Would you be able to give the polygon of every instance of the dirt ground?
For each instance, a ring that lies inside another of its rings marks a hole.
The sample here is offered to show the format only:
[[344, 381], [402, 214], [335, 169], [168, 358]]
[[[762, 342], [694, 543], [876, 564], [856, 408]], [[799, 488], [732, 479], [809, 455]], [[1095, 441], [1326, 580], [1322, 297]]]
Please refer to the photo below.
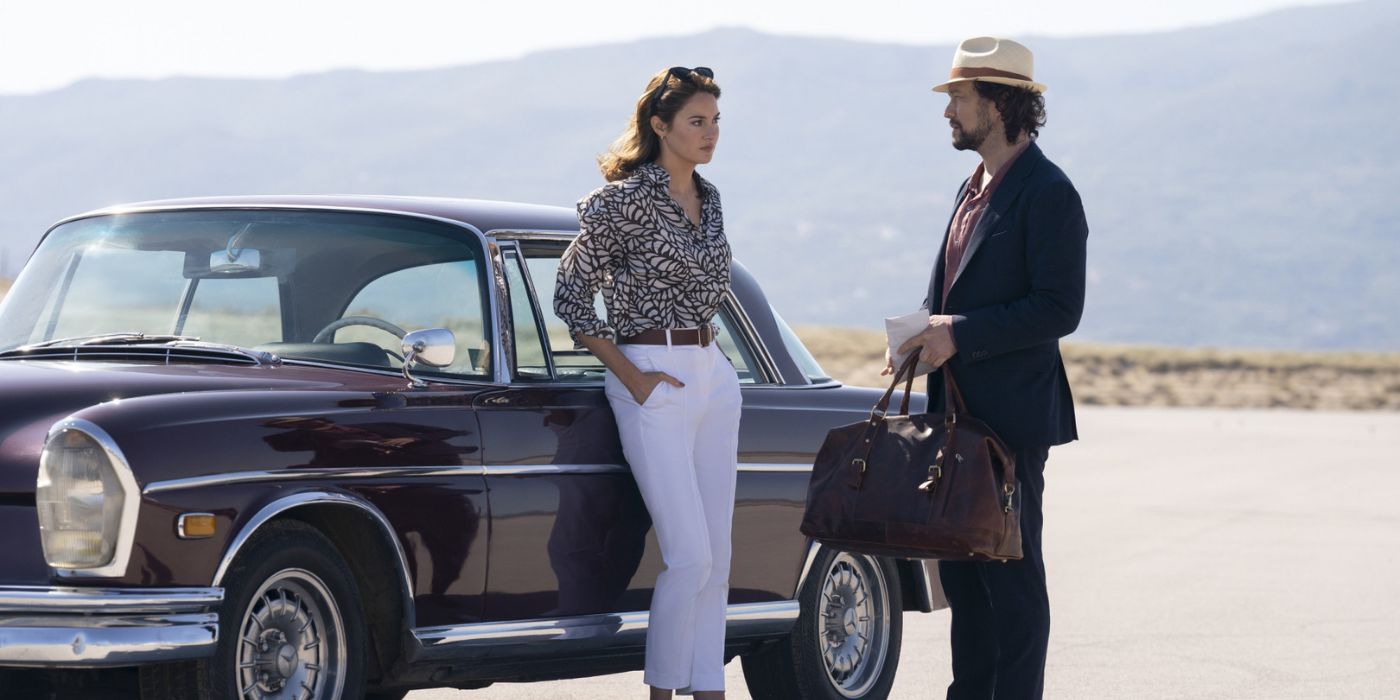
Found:
[[[1081, 442], [1053, 449], [1047, 468], [1045, 548], [1053, 617], [1045, 696], [1053, 700], [1271, 700], [1396, 698], [1400, 675], [1400, 560], [1386, 554], [1400, 549], [1400, 515], [1390, 494], [1400, 493], [1400, 414], [1384, 412], [1088, 408], [1080, 412]], [[945, 612], [905, 615], [904, 647], [891, 699], [918, 700], [941, 697], [950, 678], [947, 635], [949, 615]], [[408, 700], [543, 700], [645, 698], [640, 672], [587, 679], [530, 684], [499, 684], [479, 691], [427, 690], [410, 693]], [[727, 666], [728, 698], [748, 700], [738, 661]], [[1320, 439], [1327, 449], [1306, 449]]]

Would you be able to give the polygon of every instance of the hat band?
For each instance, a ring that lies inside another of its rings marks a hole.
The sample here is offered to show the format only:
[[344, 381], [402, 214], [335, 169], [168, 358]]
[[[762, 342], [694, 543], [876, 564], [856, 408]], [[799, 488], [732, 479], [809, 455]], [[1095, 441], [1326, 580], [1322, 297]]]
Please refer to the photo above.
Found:
[[963, 67], [954, 67], [950, 73], [950, 79], [970, 79], [995, 77], [1018, 80], [1028, 82], [1034, 82], [1030, 77], [1012, 72], [991, 68]]

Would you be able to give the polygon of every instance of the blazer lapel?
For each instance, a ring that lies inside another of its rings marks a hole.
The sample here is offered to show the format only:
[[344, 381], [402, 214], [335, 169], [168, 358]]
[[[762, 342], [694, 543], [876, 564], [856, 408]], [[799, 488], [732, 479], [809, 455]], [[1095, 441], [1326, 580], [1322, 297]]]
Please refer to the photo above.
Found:
[[1013, 164], [1011, 169], [993, 193], [992, 198], [973, 231], [949, 289], [956, 285], [974, 255], [989, 233], [1010, 207], [1024, 186], [1025, 179], [1033, 171], [1038, 160], [1043, 159], [1043, 154], [1033, 141]]
[[959, 208], [968, 191], [970, 183], [970, 177], [962, 185], [955, 199], [953, 208], [945, 228], [945, 232], [936, 256], [927, 296], [930, 314], [937, 314], [942, 306], [941, 294], [946, 264], [946, 254], [949, 236], [951, 232], [951, 226]]

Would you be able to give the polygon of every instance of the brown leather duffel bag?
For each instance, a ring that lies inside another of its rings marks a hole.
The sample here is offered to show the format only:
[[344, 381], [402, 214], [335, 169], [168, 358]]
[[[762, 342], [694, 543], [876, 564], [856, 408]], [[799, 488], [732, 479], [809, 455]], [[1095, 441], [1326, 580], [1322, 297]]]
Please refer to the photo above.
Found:
[[[944, 365], [945, 415], [908, 415], [908, 405], [918, 354], [912, 352], [867, 420], [831, 430], [815, 460], [801, 532], [840, 550], [888, 556], [958, 560], [1008, 560], [1022, 557], [1016, 478], [1012, 453], [997, 435], [982, 422], [969, 416], [949, 369]], [[905, 390], [898, 415], [886, 415], [893, 393], [903, 380]]]

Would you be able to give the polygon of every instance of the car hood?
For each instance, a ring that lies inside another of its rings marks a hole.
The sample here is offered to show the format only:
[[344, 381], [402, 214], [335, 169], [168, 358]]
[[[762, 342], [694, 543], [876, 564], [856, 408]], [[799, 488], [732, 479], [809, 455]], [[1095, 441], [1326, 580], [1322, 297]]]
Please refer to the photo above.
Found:
[[85, 362], [0, 360], [0, 493], [34, 493], [37, 464], [47, 432], [55, 422], [78, 411], [101, 404], [152, 395], [234, 390], [251, 391], [305, 390], [346, 388], [345, 383], [363, 375], [353, 372], [291, 366], [162, 365]]

